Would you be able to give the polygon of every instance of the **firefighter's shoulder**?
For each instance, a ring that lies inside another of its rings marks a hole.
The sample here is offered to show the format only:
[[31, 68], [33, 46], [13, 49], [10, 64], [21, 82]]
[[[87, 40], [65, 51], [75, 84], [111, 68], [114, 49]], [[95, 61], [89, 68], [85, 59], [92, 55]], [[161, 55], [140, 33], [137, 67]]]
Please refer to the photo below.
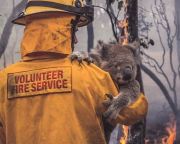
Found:
[[73, 75], [76, 75], [77, 79], [81, 80], [90, 84], [91, 86], [89, 87], [94, 87], [92, 88], [96, 89], [96, 94], [103, 98], [104, 98], [105, 94], [109, 93], [113, 95], [117, 95], [118, 94], [118, 90], [115, 85], [109, 73], [103, 70], [94, 64], [93, 63], [89, 64], [85, 63], [87, 62], [82, 62], [84, 63], [79, 65], [76, 61], [76, 63], [72, 63], [72, 67]]
[[10, 73], [12, 73], [18, 70], [19, 68], [18, 67], [20, 66], [18, 66], [20, 62], [16, 62], [18, 63], [12, 64], [10, 65], [5, 68], [2, 68], [0, 71], [0, 77], [1, 85], [5, 82], [6, 82], [7, 75]]
[[88, 64], [88, 63], [84, 61], [81, 63], [80, 63], [76, 61], [74, 62], [72, 62], [72, 67], [73, 69], [77, 69], [79, 72], [80, 73], [84, 71], [84, 72], [88, 73], [92, 76], [93, 75], [95, 77], [102, 78], [102, 79], [107, 76], [109, 76], [109, 73], [103, 70], [94, 64], [92, 63]]
[[20, 64], [21, 63], [23, 62], [18, 62], [14, 64], [12, 64], [10, 65], [5, 68], [1, 69], [0, 71], [0, 75], [1, 75], [13, 72], [19, 70], [19, 68], [18, 68]]

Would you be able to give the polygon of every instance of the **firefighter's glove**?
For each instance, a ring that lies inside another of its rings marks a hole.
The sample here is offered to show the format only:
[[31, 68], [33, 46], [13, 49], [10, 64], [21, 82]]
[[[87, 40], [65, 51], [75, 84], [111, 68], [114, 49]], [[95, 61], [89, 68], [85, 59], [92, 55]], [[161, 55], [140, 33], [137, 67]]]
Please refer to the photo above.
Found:
[[109, 98], [103, 102], [104, 107], [108, 108], [107, 109], [103, 114], [103, 117], [107, 120], [105, 121], [111, 122], [115, 120], [116, 120], [117, 116], [118, 118], [119, 113], [123, 107], [127, 106], [129, 103], [129, 98], [124, 94], [120, 94], [117, 96], [115, 96], [115, 97], [110, 94], [106, 94], [106, 96]]

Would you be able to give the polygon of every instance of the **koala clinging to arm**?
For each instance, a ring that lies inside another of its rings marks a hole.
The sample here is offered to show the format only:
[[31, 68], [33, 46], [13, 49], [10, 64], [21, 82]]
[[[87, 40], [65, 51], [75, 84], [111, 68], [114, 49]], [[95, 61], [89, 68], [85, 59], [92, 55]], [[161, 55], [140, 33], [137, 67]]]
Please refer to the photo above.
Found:
[[94, 63], [101, 68], [106, 71], [109, 72], [113, 80], [117, 86], [120, 90], [120, 94], [119, 95], [114, 97], [110, 94], [107, 94], [108, 100], [107, 100], [103, 103], [106, 108], [107, 106], [107, 110], [103, 115], [109, 122], [117, 118], [118, 115], [122, 108], [126, 106], [132, 102], [139, 96], [140, 92], [140, 87], [139, 83], [136, 79], [137, 69], [138, 59], [136, 55], [136, 52], [139, 47], [139, 42], [135, 41], [136, 42], [127, 45], [113, 44], [105, 44], [101, 41], [99, 41], [97, 47], [92, 50], [89, 54], [88, 58], [87, 53], [83, 52], [74, 52], [71, 56], [71, 60], [77, 59], [81, 64], [82, 60], [84, 60], [89, 63], [93, 62]]
[[100, 46], [95, 49], [89, 54], [95, 61], [102, 69], [110, 73], [111, 76], [114, 81], [119, 89], [120, 89], [120, 93], [118, 96], [114, 97], [107, 95], [111, 98], [103, 104], [108, 107], [108, 110], [103, 114], [106, 119], [107, 117], [108, 121], [110, 121], [117, 118], [118, 115], [121, 109], [125, 106], [126, 106], [132, 102], [139, 96], [140, 92], [140, 86], [137, 80], [136, 79], [137, 69], [138, 59], [136, 56], [136, 51], [138, 47], [138, 43], [136, 42], [132, 44], [123, 46], [118, 44], [114, 45], [115, 44], [103, 44], [102, 42], [98, 42]]
[[109, 98], [103, 102], [104, 107], [105, 105], [106, 110], [103, 114], [103, 122], [106, 140], [108, 144], [110, 137], [111, 133], [115, 127], [117, 123], [128, 125], [132, 125], [144, 117], [147, 113], [148, 108], [148, 104], [146, 98], [140, 92], [140, 87], [139, 83], [136, 79], [137, 71], [137, 64], [139, 64], [139, 59], [137, 53], [137, 51], [140, 45], [139, 42], [136, 41], [133, 43], [123, 46], [119, 44], [106, 44], [99, 40], [97, 47], [92, 50], [89, 54], [86, 53], [76, 52], [71, 55], [71, 60], [77, 59], [81, 64], [84, 59], [88, 63], [92, 62], [98, 66], [105, 71], [109, 72], [116, 86], [120, 89], [120, 93], [116, 96], [109, 94], [105, 95]]

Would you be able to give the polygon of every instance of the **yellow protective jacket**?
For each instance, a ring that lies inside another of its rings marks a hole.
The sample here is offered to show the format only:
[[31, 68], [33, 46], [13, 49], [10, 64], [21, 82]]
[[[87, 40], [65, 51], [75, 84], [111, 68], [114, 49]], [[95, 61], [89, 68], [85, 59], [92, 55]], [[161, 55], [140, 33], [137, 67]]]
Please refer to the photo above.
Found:
[[72, 64], [68, 58], [64, 59], [58, 59], [50, 60], [48, 59], [25, 62], [20, 62], [7, 68], [0, 73], [0, 122], [2, 123], [6, 139], [6, 144], [103, 144], [105, 143], [101, 118], [102, 114], [101, 109], [101, 104], [105, 98], [105, 93], [111, 93], [116, 96], [118, 93], [109, 75], [105, 72], [93, 65], [89, 66], [85, 64], [81, 66], [76, 62]]
[[[8, 67], [0, 72], [0, 144], [105, 144], [104, 132], [102, 122], [102, 113], [104, 112], [104, 108], [101, 103], [106, 99], [105, 94], [109, 93], [116, 96], [118, 92], [113, 82], [108, 73], [104, 71], [92, 64], [88, 65], [84, 62], [82, 66], [77, 62], [71, 63], [68, 57], [57, 56], [51, 57], [38, 55], [45, 52], [49, 54], [55, 53], [70, 54], [70, 48], [62, 49], [65, 45], [69, 46], [70, 38], [70, 34], [66, 27], [68, 26], [63, 26], [59, 29], [59, 25], [55, 23], [58, 19], [51, 21], [47, 21], [44, 23], [36, 25], [35, 23], [29, 24], [26, 28], [21, 49], [23, 61], [22, 61]], [[123, 124], [132, 124], [144, 117], [147, 112], [147, 101], [144, 96], [140, 96], [138, 100], [133, 104], [123, 109], [115, 122]], [[60, 30], [66, 31], [68, 33], [64, 34]], [[65, 36], [62, 38], [59, 34]], [[46, 30], [43, 29], [44, 26]], [[55, 42], [51, 44], [54, 40]]]
[[[36, 60], [25, 62], [20, 62], [13, 65], [4, 70], [0, 74], [0, 121], [3, 126], [1, 130], [1, 134], [6, 136], [3, 140], [7, 141], [2, 144], [105, 144], [104, 133], [101, 119], [102, 117], [102, 103], [105, 99], [105, 94], [110, 93], [116, 96], [118, 93], [108, 73], [105, 72], [92, 64], [90, 66], [85, 64], [80, 66], [77, 62], [71, 63], [69, 59], [65, 58], [66, 59], [50, 59]], [[146, 113], [146, 102], [143, 96], [141, 96], [137, 103], [132, 105], [136, 105], [136, 107], [130, 106], [124, 109], [125, 113], [123, 113], [118, 117], [117, 122], [124, 124], [131, 124], [137, 121], [137, 119], [143, 118]], [[136, 110], [138, 106], [140, 110]]]

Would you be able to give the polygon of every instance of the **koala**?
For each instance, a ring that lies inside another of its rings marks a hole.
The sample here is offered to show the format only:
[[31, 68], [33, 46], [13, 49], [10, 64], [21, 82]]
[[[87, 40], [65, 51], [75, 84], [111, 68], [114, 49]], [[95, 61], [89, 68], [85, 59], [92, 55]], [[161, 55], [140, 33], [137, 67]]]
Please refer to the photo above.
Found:
[[139, 83], [136, 79], [137, 71], [137, 64], [139, 64], [139, 60], [137, 54], [137, 50], [140, 46], [139, 42], [135, 41], [136, 42], [126, 45], [119, 45], [121, 44], [112, 43], [106, 44], [101, 41], [99, 41], [97, 47], [92, 50], [89, 54], [89, 56], [88, 57], [86, 53], [76, 52], [71, 55], [71, 60], [77, 59], [80, 63], [84, 60], [90, 64], [92, 62], [104, 70], [110, 73], [111, 76], [113, 80], [116, 85], [120, 90], [120, 91], [119, 95], [114, 97], [110, 94], [106, 94], [109, 99], [104, 102], [103, 104], [106, 108], [107, 106], [107, 111], [104, 112], [103, 117], [103, 121], [105, 133], [106, 141], [109, 142], [111, 132], [112, 132], [115, 126], [111, 126], [110, 122], [116, 119], [119, 113], [122, 109], [123, 108], [132, 102], [139, 96], [140, 92], [140, 87]]
[[110, 121], [117, 118], [118, 115], [121, 109], [125, 106], [126, 106], [132, 102], [137, 98], [140, 93], [140, 87], [139, 83], [136, 79], [137, 71], [137, 65], [139, 62], [138, 58], [136, 53], [139, 46], [138, 42], [134, 42], [134, 43], [128, 45], [112, 44], [105, 44], [101, 41], [100, 40], [98, 46], [89, 53], [89, 55], [95, 62], [95, 64], [102, 68], [104, 70], [110, 73], [111, 76], [113, 80], [117, 86], [120, 90], [120, 94], [118, 96], [114, 97], [109, 94], [106, 95], [109, 97], [109, 101], [108, 101], [104, 103], [108, 108], [108, 110], [103, 114], [106, 119], [107, 117], [108, 121]]
[[106, 44], [101, 41], [99, 41], [97, 47], [95, 48], [88, 54], [84, 52], [74, 52], [71, 56], [71, 60], [77, 59], [80, 63], [84, 60], [89, 63], [89, 64], [93, 62], [98, 66], [104, 70], [110, 73], [111, 76], [113, 80], [121, 92], [118, 96], [114, 97], [107, 93], [107, 97], [109, 97], [109, 101], [108, 101], [104, 103], [108, 108], [107, 112], [105, 112], [104, 116], [110, 120], [108, 121], [115, 119], [122, 108], [127, 105], [131, 102], [135, 100], [138, 96], [140, 92], [140, 87], [138, 81], [136, 80], [137, 70], [137, 64], [139, 64], [139, 60], [136, 53], [140, 45], [139, 42], [135, 41], [136, 42], [126, 45], [122, 45], [114, 43]]

